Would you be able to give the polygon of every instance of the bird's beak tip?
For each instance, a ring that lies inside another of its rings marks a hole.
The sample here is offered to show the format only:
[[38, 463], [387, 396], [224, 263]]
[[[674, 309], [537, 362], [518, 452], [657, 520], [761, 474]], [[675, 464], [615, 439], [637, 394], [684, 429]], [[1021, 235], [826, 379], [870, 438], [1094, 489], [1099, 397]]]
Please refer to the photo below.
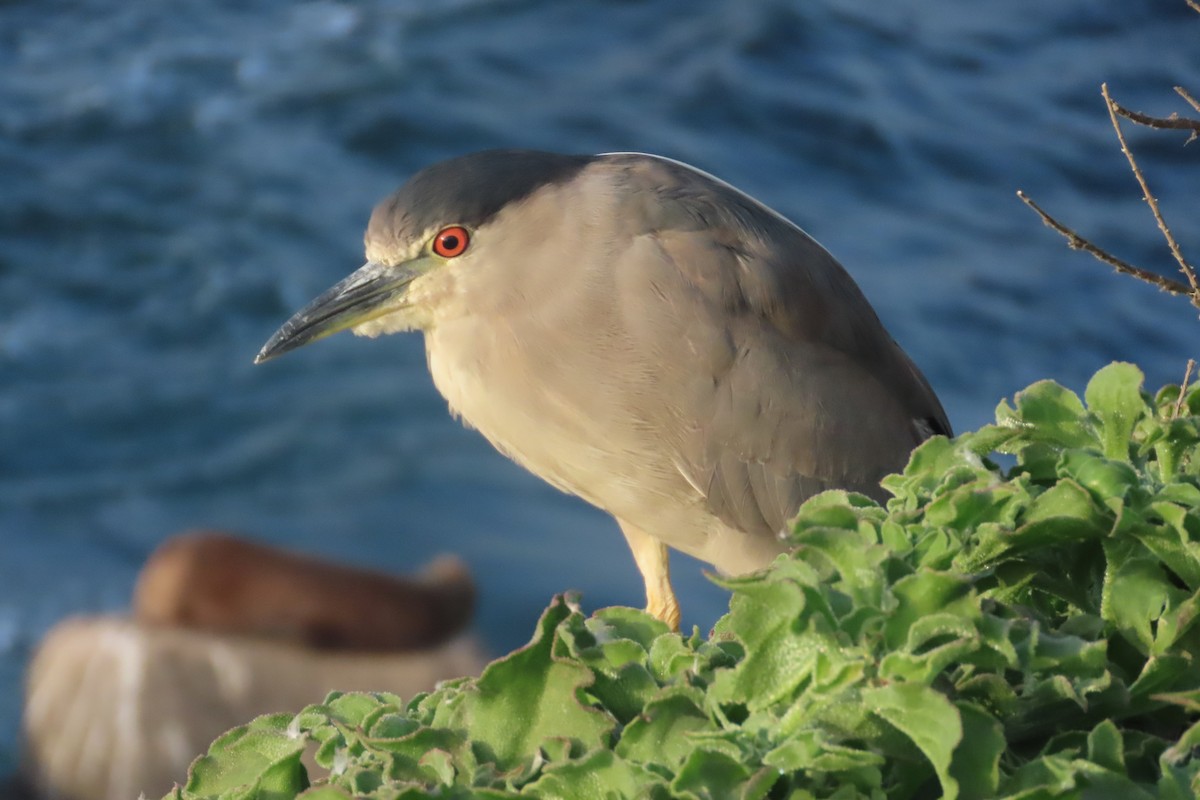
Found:
[[280, 353], [274, 346], [276, 342], [277, 336], [272, 336], [261, 348], [252, 361], [256, 365], [261, 364], [273, 358]]
[[314, 337], [296, 338], [290, 328], [290, 320], [266, 342], [254, 358], [254, 365], [261, 364], [295, 348], [307, 342]]

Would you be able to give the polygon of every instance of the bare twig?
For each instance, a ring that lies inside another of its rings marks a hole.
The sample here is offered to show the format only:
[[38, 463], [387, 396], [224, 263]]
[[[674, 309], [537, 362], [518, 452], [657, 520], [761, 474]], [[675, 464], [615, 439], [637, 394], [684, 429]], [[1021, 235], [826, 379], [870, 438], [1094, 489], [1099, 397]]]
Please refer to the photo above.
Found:
[[1187, 4], [1194, 10], [1200, 13], [1200, 3], [1196, 2], [1196, 0], [1186, 0]]
[[1200, 101], [1190, 94], [1187, 90], [1180, 86], [1177, 86], [1173, 88], [1178, 94], [1194, 108], [1198, 111], [1200, 111]]
[[1177, 419], [1180, 415], [1190, 379], [1196, 364], [1195, 360], [1189, 358], [1186, 368], [1185, 373], [1176, 402], [1174, 404], [1172, 413], [1170, 419]]
[[1070, 247], [1087, 252], [1097, 259], [1113, 267], [1117, 272], [1129, 275], [1155, 286], [1161, 290], [1177, 295], [1190, 296], [1193, 292], [1187, 285], [1130, 264], [1110, 254], [1089, 241], [1051, 216], [1022, 191], [1018, 190], [1017, 195], [1023, 202], [1037, 213], [1045, 224], [1066, 238]]
[[[1127, 109], [1109, 98], [1110, 108], [1118, 114], [1138, 124], [1149, 127], [1163, 129], [1175, 129], [1190, 130], [1194, 132], [1200, 132], [1200, 120], [1196, 120], [1179, 116], [1175, 114], [1167, 118], [1154, 117], [1138, 112]], [[1176, 87], [1176, 91], [1187, 99], [1190, 97], [1182, 87]]]
[[1120, 145], [1143, 192], [1143, 196], [1150, 208], [1172, 254], [1191, 287], [1189, 295], [1193, 305], [1200, 309], [1200, 282], [1194, 269], [1183, 256], [1178, 244], [1161, 214], [1157, 201], [1153, 196], [1139, 167], [1127, 144], [1121, 129], [1115, 103], [1109, 95], [1106, 82], [1101, 88]]

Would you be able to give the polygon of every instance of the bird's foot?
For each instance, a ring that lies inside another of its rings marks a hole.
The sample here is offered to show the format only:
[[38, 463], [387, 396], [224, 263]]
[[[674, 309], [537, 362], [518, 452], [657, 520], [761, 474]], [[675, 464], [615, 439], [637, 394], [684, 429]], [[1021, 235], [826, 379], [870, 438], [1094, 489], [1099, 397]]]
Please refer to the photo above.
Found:
[[647, 605], [646, 611], [664, 622], [674, 631], [679, 631], [680, 613], [679, 606], [670, 583], [669, 556], [666, 545], [634, 526], [621, 522], [621, 527], [629, 545], [646, 587]]
[[664, 622], [672, 631], [676, 632], [680, 631], [680, 624], [681, 614], [679, 606], [674, 594], [671, 592], [663, 596], [650, 597], [646, 612]]

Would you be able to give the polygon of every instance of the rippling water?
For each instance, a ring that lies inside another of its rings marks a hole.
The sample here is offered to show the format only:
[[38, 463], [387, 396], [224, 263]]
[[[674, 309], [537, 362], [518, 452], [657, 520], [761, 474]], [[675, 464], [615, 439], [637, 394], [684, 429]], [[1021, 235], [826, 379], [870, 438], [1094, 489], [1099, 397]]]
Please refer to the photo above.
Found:
[[[260, 368], [250, 359], [286, 315], [361, 262], [361, 231], [373, 203], [423, 164], [469, 150], [505, 145], [585, 152], [631, 149], [663, 153], [717, 174], [794, 218], [841, 259], [939, 392], [959, 430], [987, 422], [997, 399], [1045, 376], [1079, 389], [1094, 370], [1113, 359], [1137, 360], [1154, 385], [1178, 379], [1199, 331], [1188, 305], [1112, 275], [1067, 248], [1013, 197], [1017, 187], [1126, 258], [1167, 272], [1173, 268], [1115, 143], [1098, 91], [1102, 80], [1125, 105], [1161, 115], [1185, 109], [1170, 87], [1200, 88], [1200, 17], [1172, 0], [1148, 3], [1021, 0], [1002, 3], [744, 0], [640, 3], [506, 0], [212, 3], [19, 2], [0, 5], [0, 774], [13, 762], [22, 668], [39, 635], [66, 614], [123, 608], [139, 563], [163, 536], [193, 525], [221, 526], [309, 550], [403, 571], [446, 549], [464, 553], [483, 585], [479, 630], [496, 651], [521, 644], [551, 593], [577, 586], [589, 607], [641, 603], [640, 584], [619, 532], [605, 516], [527, 476], [450, 419], [427, 376], [419, 336], [365, 341], [342, 335]], [[1192, 259], [1200, 258], [1200, 227], [1194, 224], [1198, 148], [1177, 135], [1129, 130], [1130, 140]], [[687, 624], [710, 625], [726, 602], [694, 564], [676, 566]]]

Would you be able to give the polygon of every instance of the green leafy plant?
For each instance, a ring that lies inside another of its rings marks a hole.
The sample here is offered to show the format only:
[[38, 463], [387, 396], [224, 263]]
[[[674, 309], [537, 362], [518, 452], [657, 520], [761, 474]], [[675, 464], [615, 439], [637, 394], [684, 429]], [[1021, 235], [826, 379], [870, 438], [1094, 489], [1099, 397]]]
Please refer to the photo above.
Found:
[[[407, 701], [389, 694], [336, 694], [296, 715], [265, 716], [220, 738], [196, 764], [175, 798], [511, 797], [796, 798], [1189, 798], [1200, 788], [1200, 667], [1200, 390], [1180, 399], [1178, 386], [1147, 397], [1137, 367], [1113, 363], [1091, 379], [1083, 399], [1051, 381], [1037, 383], [997, 407], [996, 423], [952, 440], [934, 438], [917, 449], [905, 471], [884, 482], [894, 496], [884, 508], [862, 496], [830, 491], [804, 504], [794, 525], [794, 550], [763, 573], [720, 581], [732, 591], [731, 608], [709, 637], [676, 635], [642, 612], [614, 607], [586, 617], [560, 597], [544, 612], [529, 645], [492, 663], [478, 679], [457, 679]], [[309, 777], [300, 757], [313, 747], [320, 774]], [[997, 452], [1012, 465], [1003, 470], [989, 459]]]

